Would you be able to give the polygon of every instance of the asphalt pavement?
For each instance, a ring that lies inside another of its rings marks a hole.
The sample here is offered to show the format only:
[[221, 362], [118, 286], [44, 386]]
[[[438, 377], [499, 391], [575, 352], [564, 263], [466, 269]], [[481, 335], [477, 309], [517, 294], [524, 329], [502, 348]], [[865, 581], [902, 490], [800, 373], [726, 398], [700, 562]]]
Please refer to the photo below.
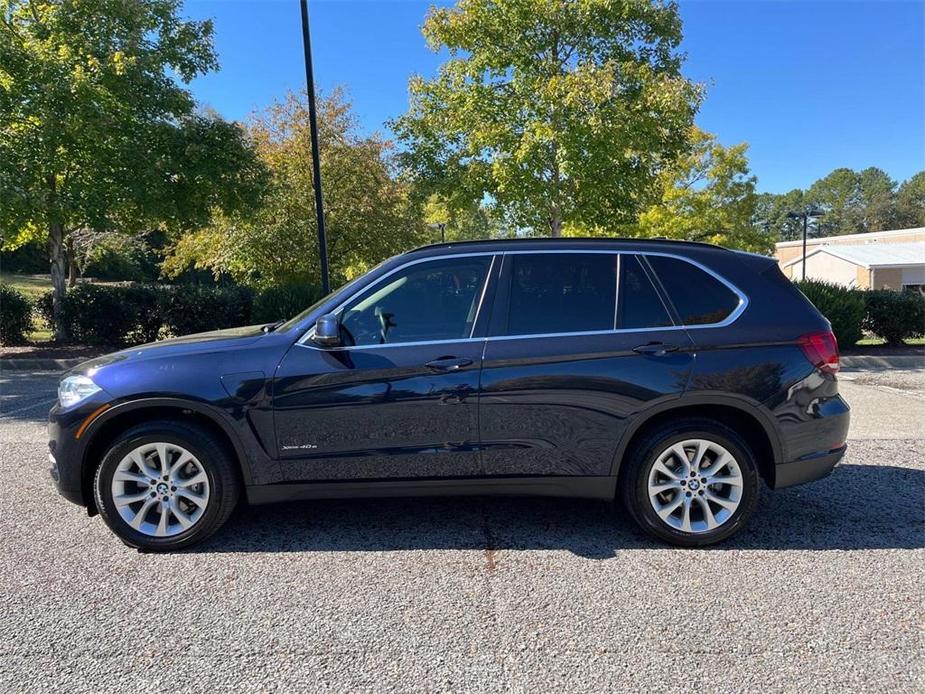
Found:
[[598, 503], [576, 500], [520, 499], [414, 499], [319, 502], [242, 509], [209, 543], [188, 552], [166, 555], [140, 554], [121, 545], [102, 523], [57, 496], [48, 477], [44, 417], [53, 400], [57, 373], [3, 372], [0, 381], [0, 692], [467, 691], [707, 690], [714, 691], [822, 690], [923, 691], [925, 679], [925, 370], [901, 373], [844, 373], [841, 390], [853, 408], [849, 454], [829, 478], [801, 487], [764, 494], [749, 528], [730, 542], [710, 550], [673, 550], [642, 537], [625, 517]]

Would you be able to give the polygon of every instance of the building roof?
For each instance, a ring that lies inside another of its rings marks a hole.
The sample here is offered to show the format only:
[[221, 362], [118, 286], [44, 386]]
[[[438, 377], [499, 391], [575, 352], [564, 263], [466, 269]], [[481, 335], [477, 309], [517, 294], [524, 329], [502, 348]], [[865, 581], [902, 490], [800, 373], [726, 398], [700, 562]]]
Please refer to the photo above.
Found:
[[[821, 244], [836, 243], [840, 241], [846, 241], [866, 243], [867, 242], [925, 233], [925, 227], [913, 228], [872, 232], [858, 233], [824, 237], [810, 238], [806, 240], [808, 244], [816, 245]], [[802, 245], [802, 239], [778, 242], [774, 245], [778, 248], [794, 247]]]
[[[818, 253], [826, 253], [865, 268], [925, 265], [925, 241], [916, 243], [894, 244], [829, 245], [818, 247], [808, 254], [807, 258]], [[802, 255], [784, 264], [784, 268], [802, 261]]]

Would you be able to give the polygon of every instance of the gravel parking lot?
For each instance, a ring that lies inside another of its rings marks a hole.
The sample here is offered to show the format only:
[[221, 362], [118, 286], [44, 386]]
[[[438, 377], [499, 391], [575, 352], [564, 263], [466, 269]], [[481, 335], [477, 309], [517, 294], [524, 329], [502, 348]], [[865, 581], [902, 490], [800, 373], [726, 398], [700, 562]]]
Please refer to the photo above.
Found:
[[139, 554], [122, 546], [103, 524], [57, 496], [48, 477], [44, 421], [58, 376], [11, 371], [0, 374], [0, 691], [448, 691], [690, 690], [733, 691], [783, 689], [922, 691], [925, 678], [925, 372], [845, 373], [842, 391], [854, 410], [849, 455], [832, 476], [815, 484], [765, 495], [748, 531], [712, 550], [675, 550], [652, 543], [603, 504], [565, 500], [447, 499], [322, 502], [242, 509], [220, 535], [194, 551], [170, 555]]

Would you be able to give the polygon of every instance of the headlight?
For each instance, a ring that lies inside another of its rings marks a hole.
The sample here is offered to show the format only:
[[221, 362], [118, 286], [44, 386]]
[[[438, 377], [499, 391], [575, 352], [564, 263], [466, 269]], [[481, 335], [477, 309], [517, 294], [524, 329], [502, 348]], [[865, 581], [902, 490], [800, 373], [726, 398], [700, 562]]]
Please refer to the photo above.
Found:
[[82, 375], [75, 375], [64, 378], [59, 384], [58, 391], [58, 399], [62, 407], [70, 407], [77, 404], [101, 390], [89, 377]]

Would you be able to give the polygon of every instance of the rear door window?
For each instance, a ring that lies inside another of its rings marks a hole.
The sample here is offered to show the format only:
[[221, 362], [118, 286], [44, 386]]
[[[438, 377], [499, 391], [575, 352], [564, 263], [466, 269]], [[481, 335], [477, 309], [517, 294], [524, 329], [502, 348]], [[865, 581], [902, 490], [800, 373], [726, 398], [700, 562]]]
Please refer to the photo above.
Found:
[[738, 306], [740, 302], [739, 296], [715, 277], [694, 265], [681, 259], [654, 255], [646, 255], [647, 260], [664, 288], [684, 325], [701, 325], [719, 323], [726, 319]]
[[625, 329], [635, 329], [665, 327], [673, 324], [668, 312], [650, 279], [636, 256], [627, 254], [621, 256], [621, 281], [619, 297], [618, 327]]
[[613, 330], [615, 321], [615, 311], [618, 256], [614, 254], [569, 253], [513, 254], [507, 257], [511, 265], [511, 282], [506, 335], [522, 335]]

